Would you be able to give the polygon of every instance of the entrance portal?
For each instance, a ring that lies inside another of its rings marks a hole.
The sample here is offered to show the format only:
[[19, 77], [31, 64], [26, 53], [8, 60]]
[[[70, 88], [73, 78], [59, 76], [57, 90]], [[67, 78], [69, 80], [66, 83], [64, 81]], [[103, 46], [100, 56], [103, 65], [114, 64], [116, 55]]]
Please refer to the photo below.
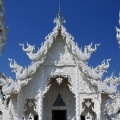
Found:
[[66, 117], [66, 110], [53, 110], [52, 113], [52, 120], [67, 120]]
[[85, 117], [83, 116], [81, 116], [81, 120], [85, 120]]

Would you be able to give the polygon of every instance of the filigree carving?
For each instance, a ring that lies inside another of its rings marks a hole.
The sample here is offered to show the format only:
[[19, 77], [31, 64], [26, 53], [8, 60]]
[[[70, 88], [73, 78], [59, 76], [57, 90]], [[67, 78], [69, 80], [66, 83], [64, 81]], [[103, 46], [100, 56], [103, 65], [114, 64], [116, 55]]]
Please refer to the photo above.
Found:
[[91, 56], [92, 52], [93, 53], [97, 50], [97, 46], [101, 45], [99, 44], [95, 44], [95, 47], [93, 49], [92, 46], [93, 44], [92, 43], [90, 44], [89, 45], [84, 47], [84, 51], [82, 53], [82, 50], [77, 47], [76, 48], [76, 54], [79, 56], [80, 60], [85, 61], [89, 60]]
[[49, 84], [51, 80], [51, 79], [55, 79], [59, 85], [62, 83], [63, 79], [66, 79], [67, 78], [69, 83], [70, 81], [71, 83], [71, 77], [68, 75], [63, 74], [65, 73], [52, 73], [54, 74], [50, 75], [47, 82], [49, 82], [46, 84]]
[[6, 98], [10, 97], [10, 95], [14, 93], [14, 94], [19, 92], [22, 86], [26, 85], [30, 79], [27, 79], [23, 81], [17, 80], [19, 81], [16, 81], [9, 77], [10, 78], [4, 77], [2, 78], [0, 78], [0, 85], [2, 85], [2, 91], [4, 95], [4, 99], [8, 99]]
[[16, 79], [19, 80], [23, 80], [29, 78], [33, 77], [32, 76], [36, 71], [39, 66], [39, 65], [43, 63], [43, 61], [38, 61], [34, 63], [33, 63], [29, 66], [27, 67], [29, 68], [23, 68], [22, 66], [18, 65], [16, 61], [14, 59], [14, 61], [11, 59], [9, 59], [10, 63], [10, 67], [12, 70], [16, 75]]
[[82, 107], [83, 109], [81, 114], [85, 116], [86, 120], [92, 120], [93, 116], [95, 120], [95, 118], [96, 116], [94, 108], [94, 103], [92, 99], [90, 98], [87, 99], [84, 99], [84, 102], [82, 102]]
[[101, 80], [103, 76], [103, 75], [107, 70], [109, 67], [109, 63], [110, 59], [107, 59], [105, 64], [105, 59], [100, 66], [99, 64], [98, 66], [94, 68], [92, 66], [92, 68], [87, 65], [86, 63], [82, 62], [79, 63], [79, 65], [83, 73], [89, 78], [96, 80]]
[[24, 111], [28, 111], [26, 110], [32, 111], [32, 110], [36, 111], [36, 106], [37, 108], [36, 104], [36, 100], [34, 99], [27, 99], [26, 98], [25, 103], [24, 107], [25, 105], [24, 110]]
[[93, 115], [92, 115], [88, 112], [85, 117], [86, 120], [93, 120]]
[[111, 119], [112, 120], [119, 120], [120, 118], [120, 111], [119, 113], [120, 109], [120, 105], [119, 107], [120, 99], [120, 92], [119, 92], [115, 95], [111, 96], [111, 100], [107, 102], [109, 103], [106, 104], [106, 111], [105, 109], [106, 117], [108, 120], [109, 120], [110, 117]]
[[120, 78], [118, 76], [118, 78], [115, 76], [111, 75], [110, 77], [105, 79], [102, 83], [102, 84], [99, 89], [101, 89], [101, 93], [102, 91], [110, 95], [111, 94], [113, 94], [117, 92], [117, 86], [118, 86], [120, 82]]
[[58, 77], [60, 78], [56, 78], [57, 83], [60, 85], [62, 83], [63, 79], [64, 78], [62, 78]]

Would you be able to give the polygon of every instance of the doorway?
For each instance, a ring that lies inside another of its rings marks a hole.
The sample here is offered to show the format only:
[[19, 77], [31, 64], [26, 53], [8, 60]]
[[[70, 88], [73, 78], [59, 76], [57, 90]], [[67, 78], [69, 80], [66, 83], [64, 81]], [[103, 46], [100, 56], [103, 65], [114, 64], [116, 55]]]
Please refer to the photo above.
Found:
[[81, 120], [85, 120], [85, 118], [82, 114], [81, 116]]
[[38, 115], [35, 115], [34, 118], [34, 120], [38, 120]]
[[67, 120], [66, 117], [66, 112], [67, 114], [66, 110], [52, 110], [52, 120]]

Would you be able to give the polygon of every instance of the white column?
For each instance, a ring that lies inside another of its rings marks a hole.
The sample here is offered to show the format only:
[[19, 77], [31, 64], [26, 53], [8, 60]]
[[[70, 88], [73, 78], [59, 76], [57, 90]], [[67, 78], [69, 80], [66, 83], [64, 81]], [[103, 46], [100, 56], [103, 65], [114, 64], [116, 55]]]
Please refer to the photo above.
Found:
[[95, 107], [97, 107], [96, 116], [97, 114], [97, 120], [101, 120], [101, 93], [98, 93], [98, 100], [97, 104], [99, 104]]
[[76, 120], [80, 120], [80, 102], [79, 104], [80, 100], [79, 93], [77, 90], [76, 95]]
[[43, 120], [43, 96], [40, 96], [38, 99], [38, 112], [39, 120]]
[[99, 110], [97, 113], [97, 120], [101, 120], [101, 112]]
[[80, 85], [79, 87], [80, 83], [81, 76], [79, 76], [79, 66], [77, 65], [76, 69], [77, 67], [76, 71], [77, 69], [76, 74], [77, 74], [76, 77], [77, 77], [76, 80], [77, 80], [76, 85], [76, 90], [75, 94], [76, 98], [76, 120], [81, 120], [80, 115], [80, 96], [79, 92], [80, 90], [79, 89]]

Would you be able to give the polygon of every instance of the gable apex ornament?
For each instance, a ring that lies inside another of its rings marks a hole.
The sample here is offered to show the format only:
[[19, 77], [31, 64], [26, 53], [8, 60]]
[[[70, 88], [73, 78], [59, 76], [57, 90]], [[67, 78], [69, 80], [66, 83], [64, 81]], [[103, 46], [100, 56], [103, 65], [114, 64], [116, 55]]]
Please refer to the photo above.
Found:
[[63, 24], [67, 22], [65, 20], [62, 16], [60, 6], [60, 0], [59, 2], [59, 7], [57, 17], [55, 18], [53, 22], [57, 24], [55, 25], [58, 26], [59, 30]]

